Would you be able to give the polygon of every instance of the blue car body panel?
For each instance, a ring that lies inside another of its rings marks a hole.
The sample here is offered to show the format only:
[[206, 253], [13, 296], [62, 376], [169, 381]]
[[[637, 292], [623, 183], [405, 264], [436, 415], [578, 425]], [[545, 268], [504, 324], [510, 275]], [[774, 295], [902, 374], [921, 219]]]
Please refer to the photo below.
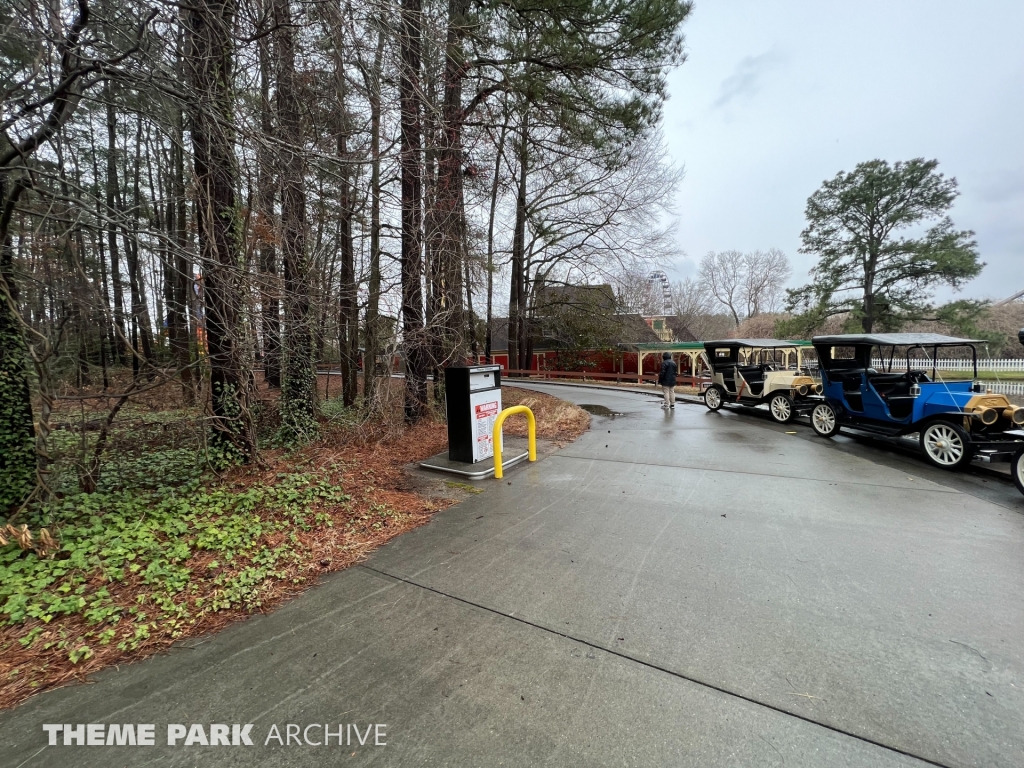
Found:
[[937, 382], [923, 382], [919, 384], [920, 394], [913, 399], [912, 408], [907, 416], [900, 418], [892, 415], [888, 404], [878, 393], [861, 372], [856, 394], [860, 396], [860, 407], [848, 397], [841, 381], [833, 381], [824, 370], [822, 374], [824, 396], [847, 413], [892, 426], [898, 430], [902, 427], [909, 427], [935, 416], [964, 413], [966, 405], [975, 394], [972, 390], [973, 381]]
[[921, 394], [917, 399], [914, 410], [914, 422], [933, 416], [955, 412], [963, 413], [967, 404], [975, 394], [970, 390], [974, 382], [968, 381], [946, 383], [920, 383]]

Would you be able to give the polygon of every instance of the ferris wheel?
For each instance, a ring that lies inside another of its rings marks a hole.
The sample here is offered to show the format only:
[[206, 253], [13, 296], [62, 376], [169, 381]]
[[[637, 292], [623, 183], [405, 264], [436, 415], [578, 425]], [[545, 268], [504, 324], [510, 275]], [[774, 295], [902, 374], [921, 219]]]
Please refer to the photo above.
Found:
[[672, 310], [671, 290], [669, 280], [665, 272], [658, 270], [651, 272], [648, 276], [648, 280], [659, 282], [662, 289], [663, 305], [663, 309], [666, 315], [671, 314]]

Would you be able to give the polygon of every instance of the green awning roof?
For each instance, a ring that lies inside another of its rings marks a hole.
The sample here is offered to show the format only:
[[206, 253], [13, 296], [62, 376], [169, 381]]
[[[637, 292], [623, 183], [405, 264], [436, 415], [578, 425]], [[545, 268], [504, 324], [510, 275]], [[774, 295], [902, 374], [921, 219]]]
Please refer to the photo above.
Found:
[[[621, 349], [632, 351], [645, 352], [661, 352], [704, 351], [704, 342], [694, 341], [696, 342], [656, 342], [632, 343], [619, 343], [617, 346]], [[787, 340], [787, 342], [800, 347], [810, 347], [812, 342], [805, 340]]]

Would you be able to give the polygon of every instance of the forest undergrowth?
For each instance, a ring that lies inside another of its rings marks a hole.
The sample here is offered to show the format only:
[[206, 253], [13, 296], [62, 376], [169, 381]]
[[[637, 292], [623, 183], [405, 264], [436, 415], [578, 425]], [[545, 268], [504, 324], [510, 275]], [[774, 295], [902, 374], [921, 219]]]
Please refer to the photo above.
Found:
[[[81, 400], [61, 400], [74, 406], [56, 410], [50, 482], [56, 498], [22, 511], [0, 533], [0, 708], [12, 707], [37, 692], [84, 679], [102, 668], [144, 658], [186, 638], [213, 632], [254, 613], [266, 612], [317, 582], [324, 574], [349, 567], [393, 537], [428, 522], [432, 515], [463, 498], [458, 492], [426, 492], [422, 483], [410, 482], [405, 466], [446, 449], [446, 431], [442, 413], [409, 428], [401, 420], [401, 380], [392, 380], [385, 397], [394, 400], [372, 421], [330, 399], [329, 378], [320, 376], [322, 415], [318, 440], [294, 449], [273, 448], [275, 396], [263, 391], [258, 423], [263, 446], [258, 463], [215, 471], [198, 441], [201, 411], [182, 407], [169, 387], [150, 390], [124, 406], [110, 430], [94, 492], [81, 492], [78, 476], [100, 429]], [[572, 404], [536, 392], [505, 388], [505, 405], [524, 403], [536, 411], [540, 437], [565, 443], [588, 428], [590, 416]], [[525, 434], [525, 419], [512, 417], [505, 434]]]

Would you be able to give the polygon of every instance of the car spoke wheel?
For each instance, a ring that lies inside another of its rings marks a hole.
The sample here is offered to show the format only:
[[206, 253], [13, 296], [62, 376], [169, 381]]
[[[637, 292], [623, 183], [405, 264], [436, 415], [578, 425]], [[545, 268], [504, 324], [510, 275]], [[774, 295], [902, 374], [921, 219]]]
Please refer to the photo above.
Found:
[[963, 429], [955, 425], [943, 422], [938, 422], [930, 425], [921, 433], [921, 446], [927, 459], [935, 466], [946, 469], [954, 469], [969, 463], [971, 459], [970, 437]]
[[792, 420], [794, 413], [793, 403], [787, 395], [783, 394], [777, 394], [770, 399], [769, 408], [773, 419], [780, 423], [787, 423]]
[[834, 408], [829, 403], [819, 403], [813, 410], [811, 416], [812, 427], [819, 436], [826, 437], [831, 437], [839, 432], [839, 424], [837, 414]]
[[1013, 457], [1011, 464], [1011, 474], [1016, 486], [1021, 493], [1024, 493], [1024, 449]]
[[706, 406], [712, 411], [716, 411], [721, 408], [723, 400], [721, 390], [716, 386], [710, 386], [705, 392], [704, 398]]

